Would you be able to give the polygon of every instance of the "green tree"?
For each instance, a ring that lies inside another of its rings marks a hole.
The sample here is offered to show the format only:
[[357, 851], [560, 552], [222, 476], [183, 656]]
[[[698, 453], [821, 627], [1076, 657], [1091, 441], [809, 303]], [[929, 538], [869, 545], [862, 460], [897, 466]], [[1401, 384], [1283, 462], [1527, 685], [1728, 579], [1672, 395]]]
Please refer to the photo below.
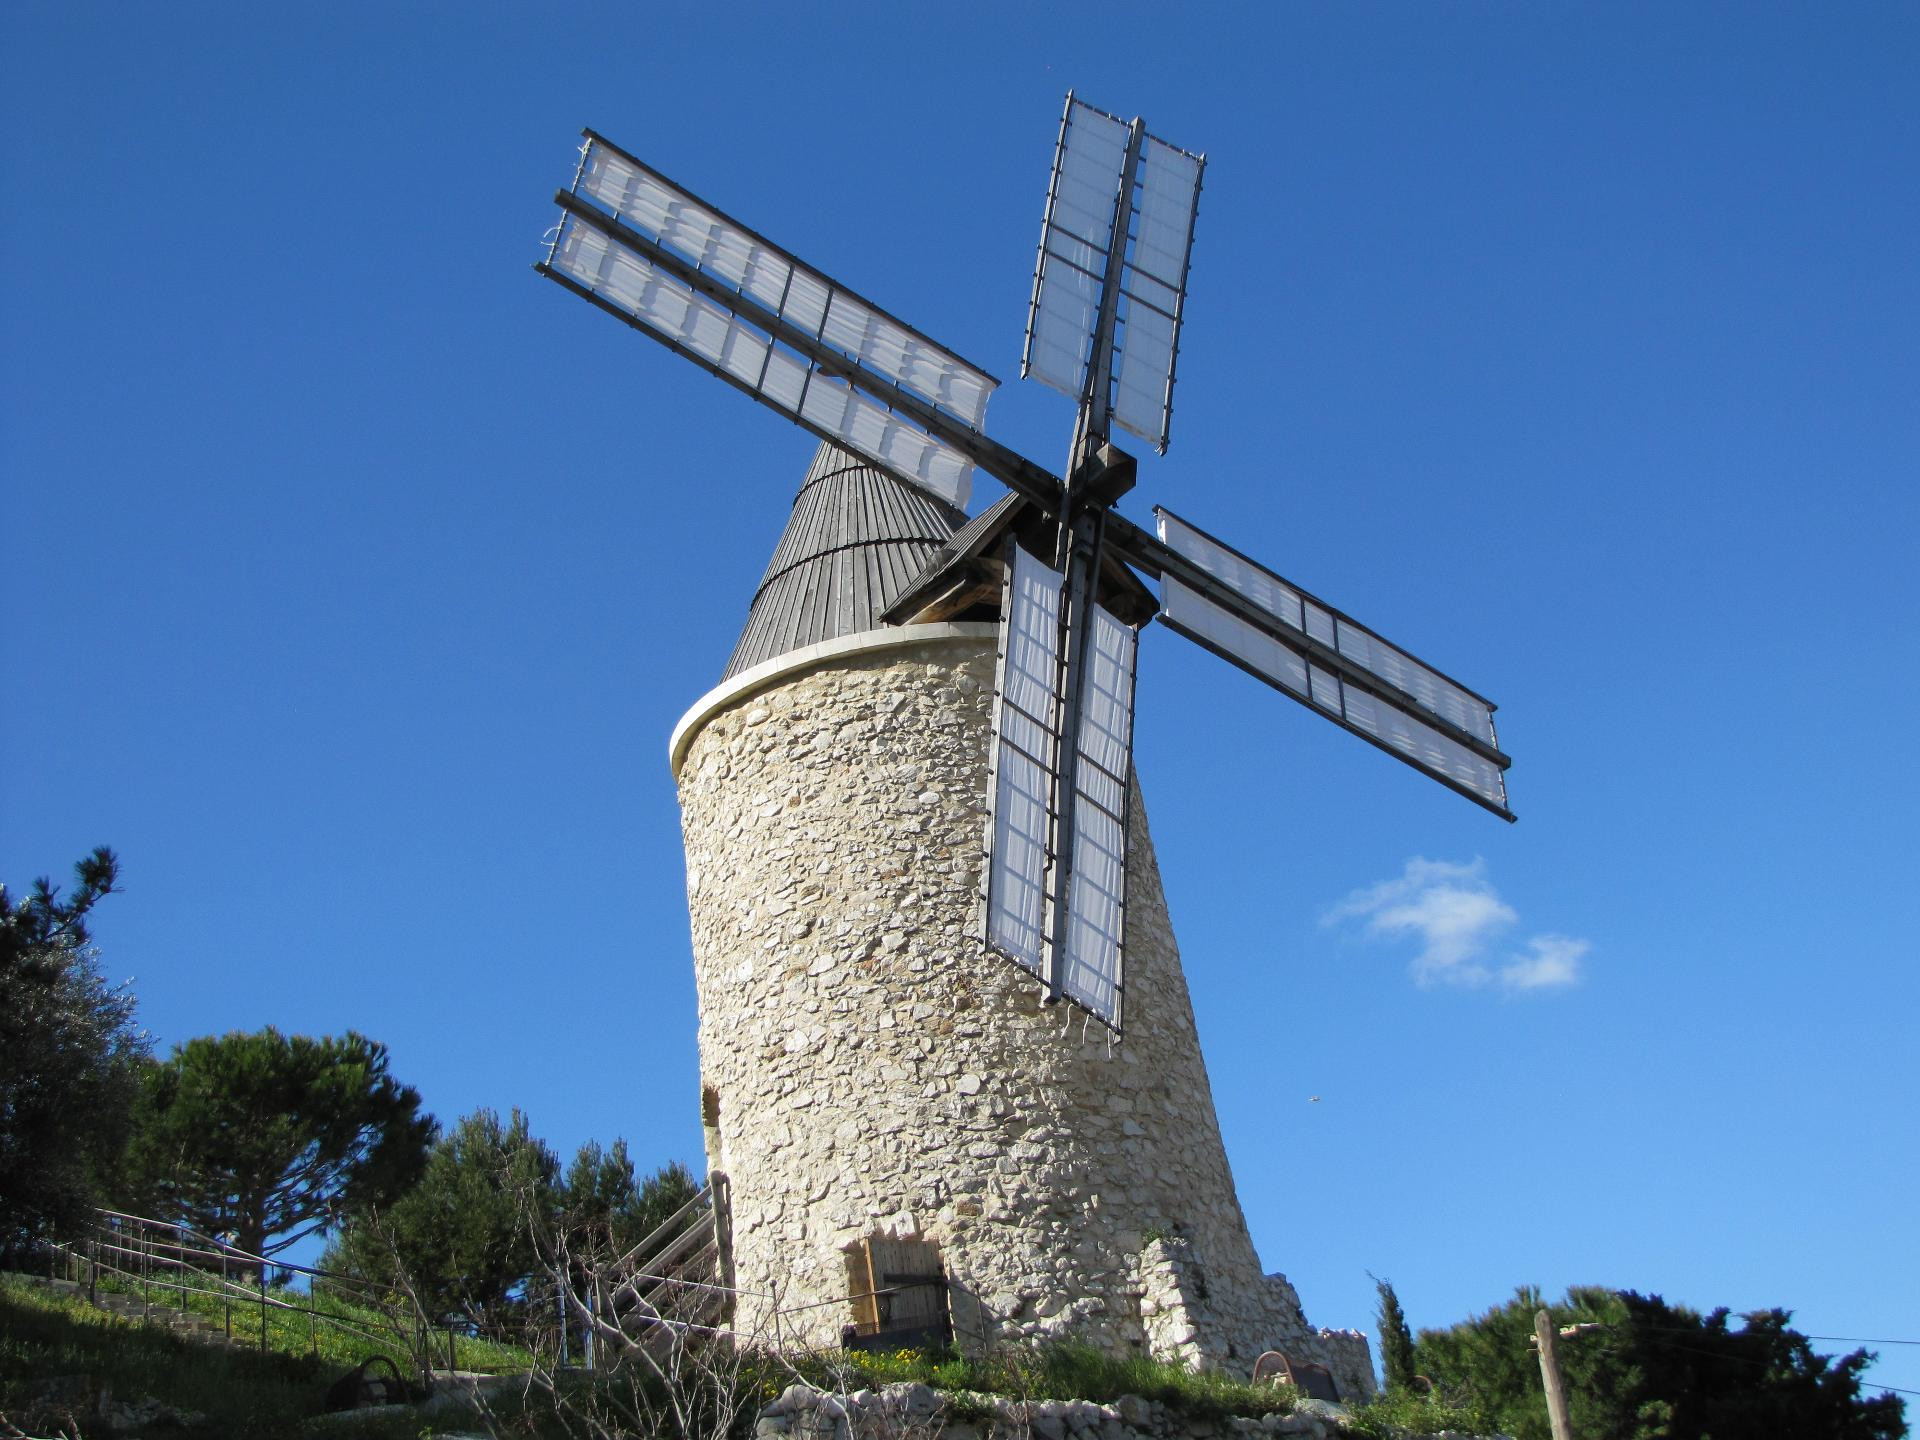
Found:
[[632, 1213], [637, 1194], [634, 1170], [623, 1139], [616, 1139], [610, 1151], [604, 1151], [597, 1141], [589, 1141], [578, 1150], [559, 1189], [558, 1220], [574, 1251], [601, 1254], [621, 1253], [635, 1241]]
[[[1630, 1291], [1575, 1286], [1559, 1304], [1546, 1306], [1556, 1327], [1587, 1322], [1601, 1327], [1562, 1341], [1557, 1350], [1575, 1432], [1585, 1440], [1727, 1440], [1898, 1440], [1907, 1433], [1903, 1402], [1895, 1394], [1862, 1395], [1862, 1376], [1873, 1355], [1862, 1349], [1836, 1359], [1818, 1354], [1781, 1309], [1752, 1312], [1735, 1329], [1725, 1308], [1704, 1314]], [[1546, 1440], [1550, 1433], [1536, 1356], [1527, 1346], [1542, 1299], [1538, 1291], [1524, 1286], [1511, 1302], [1449, 1329], [1421, 1332], [1416, 1345], [1417, 1364], [1445, 1390], [1470, 1395], [1484, 1408], [1493, 1427], [1520, 1440]]]
[[350, 1031], [343, 1038], [287, 1036], [270, 1027], [254, 1034], [238, 1032], [189, 1040], [148, 1072], [136, 1110], [130, 1165], [141, 1196], [209, 1235], [231, 1235], [238, 1248], [266, 1257], [338, 1222], [346, 1213], [383, 1205], [417, 1180], [436, 1127], [431, 1116], [419, 1113], [419, 1093], [390, 1077], [386, 1047]]
[[[671, 1161], [641, 1181], [631, 1217], [634, 1244], [661, 1227], [698, 1194], [702, 1186], [689, 1169], [679, 1161]], [[684, 1222], [675, 1233], [685, 1230]]]
[[669, 1220], [700, 1188], [684, 1165], [673, 1161], [638, 1183], [624, 1140], [617, 1138], [611, 1149], [604, 1152], [597, 1142], [589, 1141], [578, 1150], [559, 1191], [559, 1219], [571, 1250], [609, 1258], [621, 1256]]
[[118, 887], [118, 862], [112, 851], [102, 846], [75, 866], [75, 886], [66, 897], [43, 876], [16, 902], [0, 884], [0, 1251], [15, 1251], [47, 1231], [75, 1228], [96, 1202], [125, 1145], [138, 1071], [148, 1052], [147, 1038], [135, 1025], [135, 1001], [126, 986], [110, 986], [102, 977], [97, 950], [91, 947], [86, 918], [96, 903]]
[[1390, 1394], [1413, 1391], [1417, 1371], [1413, 1338], [1391, 1281], [1374, 1277], [1379, 1299], [1377, 1325], [1386, 1392]]
[[322, 1269], [341, 1269], [385, 1285], [405, 1284], [435, 1319], [456, 1314], [478, 1329], [498, 1333], [514, 1313], [515, 1303], [537, 1263], [535, 1234], [551, 1223], [557, 1207], [558, 1159], [546, 1143], [531, 1134], [526, 1116], [516, 1109], [505, 1127], [496, 1112], [484, 1108], [461, 1119], [430, 1151], [420, 1181], [381, 1212], [357, 1214], [322, 1260]]
[[[1510, 1302], [1444, 1330], [1422, 1330], [1416, 1340], [1416, 1365], [1448, 1399], [1469, 1400], [1481, 1407], [1493, 1429], [1521, 1440], [1549, 1440], [1549, 1429], [1537, 1361], [1530, 1347], [1535, 1313], [1543, 1304], [1542, 1296], [1535, 1287], [1522, 1286]], [[1557, 1324], [1596, 1320], [1601, 1316], [1576, 1304], [1577, 1297], [1608, 1296], [1612, 1292], [1576, 1290], [1554, 1312]], [[1580, 1370], [1590, 1352], [1567, 1347], [1561, 1352], [1562, 1368]]]

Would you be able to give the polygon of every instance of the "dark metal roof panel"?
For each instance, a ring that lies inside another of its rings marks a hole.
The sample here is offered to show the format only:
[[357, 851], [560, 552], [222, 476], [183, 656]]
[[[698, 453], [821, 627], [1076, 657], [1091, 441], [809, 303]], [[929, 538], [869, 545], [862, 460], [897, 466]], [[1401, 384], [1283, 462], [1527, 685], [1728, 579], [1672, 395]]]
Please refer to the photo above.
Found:
[[963, 514], [828, 443], [816, 454], [754, 600], [746, 623], [723, 679], [795, 649], [879, 626], [880, 616], [964, 522]]
[[1010, 493], [968, 522], [928, 558], [922, 571], [889, 602], [887, 619], [903, 623], [926, 602], [933, 598], [983, 551], [996, 542], [1001, 532], [1020, 518], [1032, 503], [1016, 493]]

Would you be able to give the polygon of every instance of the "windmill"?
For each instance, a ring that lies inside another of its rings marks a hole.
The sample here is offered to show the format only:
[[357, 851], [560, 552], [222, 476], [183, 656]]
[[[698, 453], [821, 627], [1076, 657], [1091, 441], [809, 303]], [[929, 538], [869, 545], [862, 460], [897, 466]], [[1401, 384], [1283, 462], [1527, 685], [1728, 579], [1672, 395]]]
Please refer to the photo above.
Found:
[[978, 582], [978, 557], [992, 551], [1004, 576], [980, 926], [985, 943], [1035, 976], [1050, 999], [1068, 999], [1118, 1034], [1125, 988], [1127, 833], [1135, 659], [1139, 629], [1153, 618], [1498, 816], [1511, 820], [1491, 702], [1162, 506], [1150, 534], [1113, 508], [1135, 484], [1137, 464], [1112, 438], [1122, 428], [1165, 453], [1203, 159], [1069, 94], [1057, 137], [1021, 370], [1078, 402], [1069, 462], [1059, 475], [992, 439], [983, 429], [991, 376], [589, 130], [540, 273], [807, 429], [960, 511], [978, 469], [1010, 493], [963, 530], [885, 617], [938, 613], [941, 600]]

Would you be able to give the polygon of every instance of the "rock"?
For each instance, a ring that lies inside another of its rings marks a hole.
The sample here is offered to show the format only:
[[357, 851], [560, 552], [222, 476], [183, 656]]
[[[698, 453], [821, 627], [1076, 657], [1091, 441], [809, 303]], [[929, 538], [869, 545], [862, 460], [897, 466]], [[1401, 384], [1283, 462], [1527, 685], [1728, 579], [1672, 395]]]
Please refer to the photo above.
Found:
[[920, 1419], [931, 1417], [941, 1409], [945, 1403], [939, 1394], [930, 1387], [922, 1383], [915, 1382], [891, 1388], [891, 1393], [904, 1413], [911, 1418]]
[[763, 1410], [761, 1414], [781, 1416], [808, 1411], [812, 1409], [818, 1393], [802, 1382], [790, 1385]]
[[1146, 1430], [1152, 1427], [1154, 1406], [1142, 1396], [1129, 1394], [1120, 1396], [1114, 1403], [1114, 1408], [1120, 1420], [1135, 1430]]
[[1096, 1433], [1110, 1414], [1104, 1407], [1088, 1401], [1070, 1401], [1063, 1404], [1064, 1415], [1069, 1427], [1079, 1433]]
[[[100, 1394], [100, 1423], [115, 1435], [158, 1427], [167, 1430], [187, 1430], [205, 1422], [205, 1415], [191, 1409], [179, 1409], [148, 1396], [145, 1400], [113, 1400], [105, 1389]], [[395, 1404], [391, 1409], [404, 1409]]]
[[29, 1393], [31, 1403], [55, 1404], [76, 1407], [91, 1408], [95, 1400], [96, 1388], [92, 1377], [82, 1374], [47, 1377], [37, 1382]]

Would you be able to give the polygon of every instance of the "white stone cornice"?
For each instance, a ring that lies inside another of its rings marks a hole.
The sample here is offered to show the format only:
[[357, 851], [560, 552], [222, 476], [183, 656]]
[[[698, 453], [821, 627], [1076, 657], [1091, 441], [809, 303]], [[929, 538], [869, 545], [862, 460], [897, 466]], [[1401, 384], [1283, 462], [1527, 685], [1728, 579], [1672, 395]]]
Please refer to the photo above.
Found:
[[707, 721], [746, 698], [793, 675], [845, 657], [949, 639], [990, 640], [997, 638], [998, 623], [990, 622], [946, 622], [887, 627], [844, 636], [796, 649], [743, 671], [701, 696], [677, 723], [670, 738], [669, 765], [676, 780], [689, 747]]

